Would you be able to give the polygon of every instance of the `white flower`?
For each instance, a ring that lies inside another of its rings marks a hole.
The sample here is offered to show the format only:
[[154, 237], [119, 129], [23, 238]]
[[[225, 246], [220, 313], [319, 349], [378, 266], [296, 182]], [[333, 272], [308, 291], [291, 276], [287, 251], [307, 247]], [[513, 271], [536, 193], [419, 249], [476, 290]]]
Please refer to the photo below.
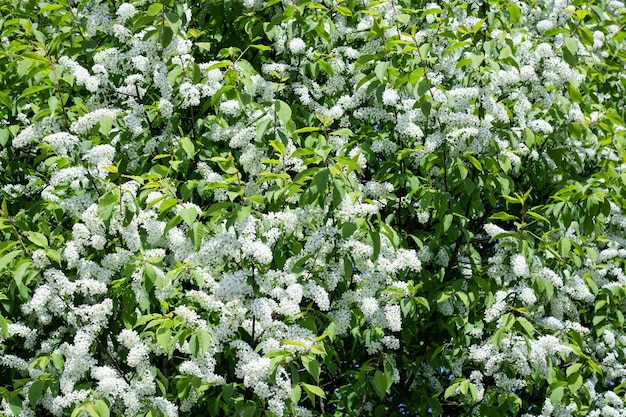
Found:
[[235, 99], [231, 100], [228, 100], [224, 102], [220, 103], [220, 111], [228, 115], [233, 116], [238, 116], [241, 112], [241, 107], [239, 101]]
[[544, 120], [539, 119], [528, 122], [528, 127], [532, 130], [536, 132], [547, 134], [549, 134], [553, 132], [553, 127], [547, 122]]
[[77, 85], [82, 85], [86, 87], [88, 91], [93, 92], [97, 91], [99, 87], [99, 80], [95, 77], [91, 76], [87, 70], [79, 64], [70, 58], [63, 56], [59, 59], [59, 63], [64, 66], [69, 68], [75, 78]]
[[192, 106], [196, 106], [200, 104], [200, 93], [197, 87], [188, 82], [185, 82], [180, 85], [179, 93], [182, 101], [181, 106], [183, 108], [187, 108]]
[[537, 300], [536, 296], [534, 292], [531, 288], [527, 287], [525, 287], [520, 291], [519, 295], [519, 299], [526, 305], [531, 306], [535, 304]]
[[399, 99], [399, 95], [397, 91], [393, 89], [389, 88], [386, 88], [383, 93], [382, 96], [382, 100], [385, 105], [393, 106], [397, 103]]
[[304, 41], [300, 38], [293, 38], [289, 43], [289, 48], [293, 54], [301, 54], [306, 49], [306, 45]]
[[373, 315], [379, 310], [379, 306], [378, 302], [375, 298], [371, 297], [364, 297], [361, 303], [361, 310], [364, 314], [365, 316], [369, 317]]
[[136, 12], [135, 8], [132, 4], [128, 3], [122, 3], [118, 8], [116, 13], [118, 17], [119, 22], [123, 24], [126, 20], [132, 17]]
[[104, 144], [95, 146], [84, 155], [83, 154], [83, 159], [94, 165], [97, 169], [95, 176], [101, 179], [105, 179], [108, 175], [108, 171], [102, 167], [113, 165], [114, 158], [116, 152], [114, 147], [108, 144]]
[[530, 273], [528, 265], [525, 257], [520, 254], [517, 254], [511, 257], [511, 266], [514, 274], [519, 277], [529, 277]]
[[164, 98], [163, 98], [159, 101], [158, 110], [162, 117], [166, 119], [170, 119], [172, 117], [173, 113], [173, 107], [172, 103], [168, 100]]
[[110, 118], [113, 119], [119, 114], [119, 110], [115, 109], [110, 109], [104, 108], [93, 111], [82, 116], [77, 120], [71, 124], [70, 129], [72, 132], [79, 134], [85, 133], [95, 126], [98, 122], [106, 118]]

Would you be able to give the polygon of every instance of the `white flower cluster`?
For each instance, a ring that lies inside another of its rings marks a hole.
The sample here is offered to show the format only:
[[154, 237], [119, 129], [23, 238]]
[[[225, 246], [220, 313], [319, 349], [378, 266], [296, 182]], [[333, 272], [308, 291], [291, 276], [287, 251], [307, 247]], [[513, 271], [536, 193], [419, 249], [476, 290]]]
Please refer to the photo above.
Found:
[[[372, 356], [404, 348], [407, 298], [417, 296], [422, 286], [451, 277], [455, 295], [437, 304], [437, 313], [466, 330], [469, 356], [452, 361], [444, 378], [459, 376], [467, 369], [479, 401], [485, 400], [489, 380], [500, 390], [513, 392], [550, 377], [551, 370], [577, 358], [564, 336], [573, 331], [585, 336], [584, 355], [600, 364], [603, 377], [584, 384], [595, 407], [588, 415], [621, 415], [625, 404], [613, 391], [595, 392], [603, 384], [626, 381], [626, 367], [621, 362], [626, 337], [608, 325], [596, 335], [580, 321], [579, 308], [595, 312], [597, 287], [617, 294], [626, 283], [624, 271], [626, 217], [616, 205], [597, 219], [602, 240], [584, 236], [575, 222], [557, 238], [574, 242], [574, 267], [562, 252], [545, 255], [518, 247], [517, 232], [507, 225], [483, 224], [484, 233], [462, 235], [456, 247], [430, 239], [431, 226], [440, 224], [441, 211], [463, 201], [452, 199], [449, 184], [458, 173], [478, 192], [503, 191], [527, 180], [522, 171], [526, 163], [559, 171], [564, 162], [554, 156], [553, 143], [576, 153], [573, 171], [581, 174], [588, 161], [623, 172], [620, 156], [594, 131], [611, 113], [586, 114], [596, 104], [577, 104], [575, 91], [585, 77], [564, 58], [576, 42], [577, 60], [601, 64], [605, 46], [621, 29], [592, 27], [592, 41], [578, 44], [575, 33], [560, 34], [547, 44], [546, 31], [566, 26], [577, 9], [560, 0], [536, 3], [512, 2], [510, 11], [520, 8], [526, 30], [485, 30], [486, 21], [470, 14], [481, 2], [426, 4], [425, 15], [399, 14], [393, 2], [380, 2], [349, 20], [342, 8], [317, 16], [318, 45], [300, 28], [302, 11], [290, 2], [267, 8], [271, 14], [297, 10], [299, 18], [277, 23], [267, 34], [278, 59], [260, 64], [246, 61], [246, 52], [231, 61], [196, 62], [191, 10], [180, 4], [180, 26], [164, 11], [173, 35], [168, 45], [155, 28], [138, 29], [145, 2], [111, 5], [91, 1], [73, 8], [85, 38], [108, 36], [88, 64], [64, 56], [57, 61], [72, 74], [64, 77], [94, 94], [71, 110], [67, 120], [45, 119], [30, 123], [29, 108], [21, 105], [15, 119], [26, 127], [13, 138], [11, 153], [54, 152], [56, 156], [43, 160], [27, 183], [2, 186], [2, 192], [16, 199], [37, 190], [54, 215], [54, 224], [71, 224], [61, 238], [29, 254], [40, 275], [26, 276], [28, 291], [20, 307], [25, 322], [9, 323], [3, 344], [18, 338], [30, 355], [23, 358], [0, 346], [1, 366], [36, 375], [29, 362], [42, 353], [60, 355], [65, 361], [56, 394], [49, 388], [40, 403], [58, 416], [90, 399], [105, 398], [114, 414], [139, 416], [151, 409], [170, 417], [191, 412], [203, 393], [196, 385], [242, 385], [273, 414], [314, 415], [293, 401], [292, 362], [311, 354], [317, 335], [303, 318], [317, 308], [322, 321], [333, 321], [337, 338], [351, 333], [360, 350]], [[386, 80], [382, 55], [388, 40], [398, 48], [429, 45], [414, 53], [428, 67], [424, 75]], [[379, 177], [376, 168], [399, 159], [416, 186], [407, 197], [395, 193], [396, 171]], [[178, 404], [167, 398], [162, 379], [164, 372], [176, 373], [177, 386], [192, 378], [194, 388]], [[438, 394], [447, 382], [427, 363], [422, 363], [415, 385]], [[440, 35], [443, 25], [456, 34], [475, 27], [474, 36], [486, 38], [477, 57], [474, 47]], [[393, 214], [412, 215], [411, 234], [400, 235]], [[544, 415], [567, 415], [572, 411], [547, 399], [541, 411]], [[245, 18], [266, 12], [260, 0], [244, 0]], [[471, 157], [476, 171], [451, 173], [448, 159], [463, 163]], [[193, 138], [193, 155], [180, 162], [178, 150], [190, 151], [183, 137]], [[106, 333], [113, 317], [124, 322], [119, 334]], [[624, 3], [610, 0], [603, 13], [619, 13]], [[223, 96], [199, 115], [194, 109], [218, 94]], [[279, 109], [278, 100], [290, 103], [291, 123]], [[608, 103], [618, 92], [596, 93], [598, 102]], [[231, 357], [234, 369], [224, 372], [219, 356]], [[266, 143], [270, 135], [284, 151], [274, 153]], [[476, 184], [497, 171], [498, 184]], [[2, 399], [2, 413], [13, 415], [15, 406]], [[421, 29], [410, 36], [400, 28], [408, 23]], [[563, 132], [578, 132], [583, 125], [586, 133], [562, 139]], [[109, 132], [91, 132], [97, 124], [113, 127]], [[21, 415], [34, 415], [33, 405], [26, 402]], [[601, 191], [589, 199], [589, 207], [605, 197]], [[49, 336], [42, 330], [58, 323], [64, 324]], [[474, 309], [475, 298], [485, 299], [486, 309]], [[315, 177], [308, 168], [328, 168]], [[406, 249], [404, 238], [421, 250]], [[560, 173], [547, 179], [560, 185]], [[500, 201], [488, 202], [499, 212]], [[394, 368], [393, 383], [401, 379]]]
[[62, 56], [59, 60], [59, 64], [69, 68], [75, 78], [78, 85], [84, 86], [90, 92], [97, 92], [100, 86], [100, 81], [97, 77], [90, 75], [88, 71], [83, 67], [75, 61], [68, 57]]

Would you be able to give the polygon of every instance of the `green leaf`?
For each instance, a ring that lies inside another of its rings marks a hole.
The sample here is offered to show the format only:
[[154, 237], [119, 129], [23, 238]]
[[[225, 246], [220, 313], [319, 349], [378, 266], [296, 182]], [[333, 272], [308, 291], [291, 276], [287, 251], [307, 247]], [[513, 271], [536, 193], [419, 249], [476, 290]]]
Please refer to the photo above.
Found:
[[96, 400], [94, 404], [94, 409], [96, 410], [99, 417], [109, 417], [110, 415], [109, 407], [108, 407], [107, 403], [102, 400]]
[[307, 355], [305, 355], [300, 358], [305, 369], [309, 372], [316, 382], [319, 382], [319, 376], [321, 371], [321, 367], [319, 362], [315, 359]]
[[[71, 414], [71, 417], [78, 417], [84, 410], [85, 412], [85, 405], [81, 405], [81, 406], [74, 408]], [[14, 414], [18, 415], [19, 413], [14, 411]]]
[[534, 327], [526, 318], [522, 317], [517, 317], [516, 321], [517, 321], [524, 330], [528, 336], [532, 337], [534, 333]]
[[50, 358], [52, 363], [55, 368], [56, 369], [60, 371], [64, 369], [64, 360], [62, 355], [58, 354], [52, 354]]
[[594, 373], [595, 373], [602, 376], [603, 372], [600, 366], [598, 366], [590, 357], [587, 361], [587, 363]]
[[526, 214], [538, 220], [540, 220], [545, 222], [550, 225], [550, 221], [545, 217], [533, 211], [530, 211], [530, 210], [526, 212]]
[[558, 386], [551, 391], [550, 395], [550, 399], [552, 403], [552, 404], [557, 405], [561, 403], [561, 399], [562, 399], [565, 393], [566, 386]]
[[520, 20], [521, 16], [521, 10], [519, 6], [515, 4], [510, 4], [512, 5], [508, 6], [507, 11], [508, 11], [511, 25], [512, 25], [516, 23]]
[[197, 222], [193, 223], [193, 224], [191, 232], [192, 232], [191, 236], [192, 242], [194, 245], [195, 250], [199, 250], [201, 246], [203, 235], [204, 227], [203, 223]]
[[46, 237], [46, 236], [41, 233], [37, 232], [28, 231], [24, 233], [28, 239], [29, 240], [36, 245], [43, 248], [47, 248], [48, 246], [48, 241]]
[[362, 55], [356, 60], [355, 65], [355, 70], [357, 69], [366, 63], [367, 63], [376, 59], [380, 56], [379, 55], [369, 54], [366, 54]]
[[175, 227], [182, 221], [182, 217], [178, 215], [177, 215], [168, 221], [164, 230], [164, 236], [166, 235], [168, 231]]
[[217, 162], [218, 165], [223, 172], [230, 175], [237, 174], [239, 171], [235, 165], [233, 156], [229, 155], [228, 157], [215, 157], [211, 158], [211, 161]]
[[[11, 322], [1, 315], [0, 316], [0, 334], [4, 340], [8, 337], [8, 326]], [[8, 299], [8, 298], [9, 297], [5, 298]]]
[[6, 254], [0, 258], [0, 271], [1, 271], [8, 265], [19, 255], [23, 253], [23, 250], [19, 249], [21, 250], [15, 250]]
[[204, 353], [208, 352], [211, 345], [212, 340], [212, 336], [210, 332], [206, 330], [202, 329], [201, 329], [197, 331], [197, 337], [199, 346], [199, 350], [200, 354], [204, 354]]
[[318, 171], [314, 177], [313, 182], [316, 187], [318, 194], [323, 194], [326, 192], [326, 188], [329, 180], [329, 171], [327, 167]]
[[222, 95], [229, 91], [234, 89], [234, 85], [225, 85], [219, 89], [212, 97], [210, 102], [211, 106], [219, 102]]
[[510, 221], [517, 220], [518, 218], [505, 212], [498, 212], [489, 217], [495, 220]]
[[208, 67], [207, 67], [205, 71], [208, 72], [213, 70], [231, 66], [233, 65], [233, 62], [229, 60], [224, 60], [213, 64]]
[[21, 55], [21, 57], [26, 59], [30, 61], [48, 64], [50, 63], [50, 60], [44, 56], [35, 52], [26, 52]]
[[503, 198], [508, 202], [512, 204], [522, 204], [522, 199], [521, 201], [519, 197], [514, 197], [507, 195], [502, 195]]
[[306, 346], [307, 345], [303, 342], [299, 340], [284, 340], [282, 343], [285, 345], [297, 346], [300, 347], [305, 348]]
[[[13, 108], [12, 107], [12, 101], [9, 95], [3, 92], [0, 92], [0, 104], [2, 104], [9, 109]], [[2, 139], [6, 136], [8, 140], [8, 129], [0, 129], [0, 144], [4, 146], [6, 143], [6, 141]]]
[[310, 351], [311, 352], [315, 354], [324, 355], [328, 354], [327, 353], [326, 351], [323, 343], [319, 343], [311, 346]]
[[119, 189], [115, 189], [107, 193], [99, 198], [99, 202], [97, 212], [100, 218], [107, 224], [110, 220], [112, 216], [113, 211], [118, 203], [119, 201]]
[[374, 72], [380, 81], [382, 83], [386, 82], [387, 74], [387, 70], [389, 66], [389, 62], [381, 61], [376, 64]]
[[171, 329], [166, 326], [162, 326], [157, 329], [156, 334], [157, 343], [167, 351], [169, 347], [171, 340]]
[[443, 226], [443, 232], [447, 232], [451, 226], [453, 218], [453, 215], [449, 213], [444, 216], [442, 224]]
[[328, 64], [325, 60], [321, 59], [320, 58], [317, 62], [317, 63], [322, 69], [325, 72], [332, 77], [333, 75], [334, 77], [334, 72], [330, 64]]
[[182, 138], [180, 141], [180, 144], [182, 148], [185, 152], [190, 160], [193, 160], [195, 155], [195, 149], [194, 145], [190, 140], [186, 138]]
[[52, 88], [52, 86], [50, 85], [39, 85], [35, 86], [29, 87], [24, 90], [20, 96], [20, 97], [24, 98], [39, 92], [42, 91]]
[[254, 48], [263, 51], [270, 51], [272, 48], [270, 46], [259, 44], [253, 44], [249, 46], [252, 48]]
[[30, 407], [34, 409], [42, 395], [44, 390], [44, 382], [40, 380], [36, 380], [30, 387], [28, 393], [28, 398], [30, 403]]
[[163, 8], [163, 4], [161, 3], [154, 3], [150, 5], [147, 10], [147, 15], [150, 16], [154, 16], [158, 14]]
[[280, 140], [273, 140], [269, 142], [273, 149], [280, 154], [283, 155], [285, 154], [285, 147], [282, 141]]
[[458, 61], [455, 67], [455, 70], [458, 70], [469, 65], [473, 64], [473, 62], [472, 58], [465, 58]]
[[291, 392], [291, 399], [294, 404], [298, 404], [300, 400], [301, 396], [301, 392], [302, 390], [300, 386], [298, 385], [294, 385], [296, 386], [292, 386]]
[[477, 388], [475, 384], [471, 383], [469, 385], [469, 390], [473, 400], [476, 401], [478, 400], [479, 396]]
[[159, 212], [162, 213], [166, 212], [166, 211], [175, 206], [178, 204], [178, 200], [174, 198], [171, 198], [163, 200], [162, 201], [159, 207]]
[[566, 257], [569, 253], [571, 249], [571, 240], [567, 238], [562, 238], [560, 242], [560, 250], [561, 256]]
[[180, 214], [179, 214], [184, 221], [190, 226], [192, 226], [196, 219], [198, 215], [197, 211], [194, 207], [190, 207], [182, 210], [181, 210]]
[[335, 8], [337, 12], [344, 16], [349, 17], [353, 16], [352, 12], [349, 8], [341, 6], [338, 6]]
[[576, 373], [581, 369], [582, 365], [582, 363], [575, 363], [571, 365], [566, 369], [566, 377], [568, 377], [568, 378], [572, 375]]
[[372, 255], [370, 259], [374, 262], [378, 257], [380, 253], [381, 247], [381, 241], [379, 232], [373, 230], [369, 232], [372, 239], [373, 247], [373, 251]]
[[322, 129], [319, 127], [303, 127], [292, 132], [295, 134], [307, 133], [319, 131]]
[[94, 403], [90, 403], [86, 404], [84, 409], [86, 410], [91, 417], [100, 417], [99, 413], [99, 409], [96, 408]]
[[447, 388], [444, 393], [444, 399], [446, 399], [450, 397], [455, 394], [457, 387], [459, 386], [460, 382], [455, 382]]
[[277, 116], [282, 123], [286, 126], [291, 119], [292, 111], [289, 105], [281, 100], [277, 100], [275, 103], [275, 111]]
[[466, 41], [460, 41], [462, 42], [457, 42], [451, 45], [445, 49], [443, 50], [442, 55], [446, 55], [451, 52], [457, 49], [472, 45], [472, 42]]
[[374, 375], [374, 377], [370, 380], [373, 387], [376, 393], [382, 401], [385, 398], [387, 391], [388, 382], [387, 384], [387, 378], [383, 372], [377, 370]]
[[409, 82], [414, 86], [417, 84], [420, 79], [424, 76], [425, 70], [423, 67], [419, 67], [411, 72], [409, 75]]
[[167, 48], [170, 44], [173, 38], [173, 31], [171, 27], [167, 26], [162, 26], [162, 32], [161, 45], [163, 49]]
[[342, 128], [340, 129], [339, 129], [330, 133], [330, 135], [335, 136], [354, 136], [354, 134], [351, 129], [346, 128]]
[[318, 386], [309, 384], [302, 382], [300, 382], [300, 386], [306, 391], [311, 399], [313, 394], [314, 395], [325, 399], [326, 398], [325, 394], [322, 389]]
[[483, 172], [483, 168], [482, 165], [479, 160], [474, 157], [474, 156], [470, 154], [466, 154], [467, 159], [470, 161], [470, 162], [479, 172]]

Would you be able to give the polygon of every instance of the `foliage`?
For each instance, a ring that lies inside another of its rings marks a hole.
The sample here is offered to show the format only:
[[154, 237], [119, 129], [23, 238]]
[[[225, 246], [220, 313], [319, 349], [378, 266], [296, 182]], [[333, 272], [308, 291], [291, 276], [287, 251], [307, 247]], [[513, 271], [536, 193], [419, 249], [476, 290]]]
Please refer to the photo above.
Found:
[[610, 416], [625, 413], [626, 364], [625, 187], [626, 10], [622, 1], [544, 0], [443, 1], [215, 0], [205, 2], [65, 0], [0, 0], [0, 281], [0, 415], [23, 416], [299, 415]]

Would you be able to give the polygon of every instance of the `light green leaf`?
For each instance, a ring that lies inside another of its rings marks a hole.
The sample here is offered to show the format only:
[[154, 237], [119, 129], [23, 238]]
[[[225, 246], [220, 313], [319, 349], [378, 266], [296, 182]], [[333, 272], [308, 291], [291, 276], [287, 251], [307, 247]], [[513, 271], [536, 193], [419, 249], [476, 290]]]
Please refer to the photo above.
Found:
[[37, 232], [27, 231], [28, 232], [24, 232], [24, 234], [28, 239], [29, 240], [36, 245], [43, 248], [47, 248], [48, 246], [48, 241], [46, 237], [46, 236], [41, 233]]
[[208, 330], [201, 329], [197, 331], [198, 344], [199, 343], [200, 354], [204, 354], [204, 353], [208, 352], [211, 345], [212, 339], [213, 339], [211, 334]]
[[184, 221], [190, 226], [194, 223], [198, 215], [197, 211], [194, 207], [191, 207], [181, 210], [180, 214], [179, 214]]
[[203, 237], [204, 226], [203, 224], [199, 222], [195, 222], [192, 226], [191, 235], [192, 241], [194, 245], [195, 250], [199, 250], [201, 246]]
[[277, 116], [282, 123], [286, 126], [291, 119], [292, 113], [290, 106], [286, 103], [278, 99], [275, 103], [275, 109]]
[[324, 355], [326, 355], [327, 352], [326, 351], [323, 343], [319, 343], [311, 346], [310, 351], [311, 352], [315, 354]]
[[301, 381], [300, 385], [307, 393], [307, 394], [311, 395], [311, 394], [322, 398], [326, 398], [326, 396], [323, 390], [318, 386], [309, 384], [302, 382]]
[[109, 407], [108, 407], [107, 403], [102, 400], [96, 400], [94, 404], [94, 407], [97, 411], [99, 417], [109, 417], [110, 415]]
[[189, 159], [193, 160], [195, 155], [195, 149], [194, 145], [190, 140], [186, 138], [182, 138], [180, 141], [180, 145], [187, 155]]
[[518, 22], [521, 17], [521, 10], [519, 6], [515, 4], [512, 4], [508, 6], [507, 10], [509, 14], [510, 22], [512, 25]]
[[161, 3], [154, 3], [150, 5], [147, 10], [147, 15], [150, 16], [154, 16], [158, 14], [163, 8], [163, 4]]
[[312, 357], [307, 355], [301, 357], [302, 364], [308, 372], [309, 372], [316, 382], [319, 382], [319, 376], [321, 371], [321, 367], [319, 362]]
[[489, 217], [495, 220], [509, 221], [518, 220], [517, 216], [514, 216], [505, 212], [498, 212]]
[[340, 129], [339, 129], [330, 133], [330, 135], [335, 136], [354, 136], [354, 134], [351, 129], [346, 128], [342, 128]]
[[21, 250], [15, 250], [6, 254], [0, 258], [0, 271], [1, 271], [19, 255], [23, 253], [23, 250], [19, 249]]
[[252, 48], [254, 48], [263, 51], [270, 51], [272, 48], [270, 46], [259, 44], [254, 44], [249, 46]]

